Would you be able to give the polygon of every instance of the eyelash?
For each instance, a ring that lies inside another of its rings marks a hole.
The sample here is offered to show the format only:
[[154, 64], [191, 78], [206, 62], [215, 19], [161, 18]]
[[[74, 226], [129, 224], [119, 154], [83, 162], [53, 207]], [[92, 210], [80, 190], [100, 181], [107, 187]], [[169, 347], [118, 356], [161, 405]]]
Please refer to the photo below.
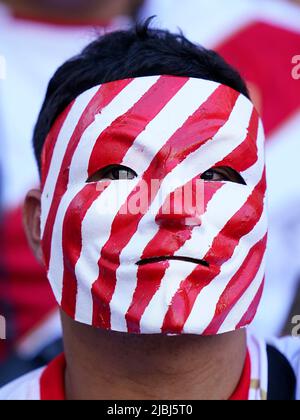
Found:
[[127, 167], [123, 166], [119, 165], [121, 166], [113, 166], [104, 170], [103, 177], [107, 176], [109, 173], [115, 171], [113, 170], [120, 171], [126, 171], [135, 175], [136, 177], [137, 175], [134, 170], [131, 169]]
[[[131, 173], [136, 177], [138, 176], [134, 170], [125, 166], [119, 165], [111, 165], [109, 166], [99, 170], [89, 177], [86, 182], [89, 183], [94, 182], [98, 182], [102, 179], [104, 179], [108, 177], [109, 173], [113, 171], [114, 170], [122, 171], [126, 171]], [[92, 179], [97, 177], [97, 174], [99, 179], [96, 180]]]
[[[233, 169], [229, 167], [220, 167], [218, 172], [218, 168], [212, 168], [206, 171], [201, 175], [201, 179], [203, 179], [209, 182], [216, 182], [212, 179], [205, 179], [205, 175], [208, 175], [211, 171], [212, 177], [216, 174], [219, 176], [224, 178], [223, 182], [231, 182], [246, 185], [246, 183], [242, 176], [238, 172]], [[89, 183], [94, 182], [98, 182], [106, 178], [109, 178], [109, 174], [114, 170], [127, 172], [133, 175], [132, 179], [138, 176], [136, 172], [132, 169], [122, 165], [111, 165], [98, 171], [88, 178], [87, 182]], [[229, 175], [222, 173], [222, 170], [229, 171], [234, 179], [235, 180], [231, 180]], [[117, 178], [116, 178], [115, 180], [121, 180]], [[127, 178], [130, 179], [132, 178]]]
[[[223, 168], [219, 168], [219, 172], [217, 168], [212, 168], [204, 172], [200, 178], [205, 179], [205, 175], [207, 175], [211, 171], [213, 175], [216, 174], [224, 178], [223, 182], [231, 182], [243, 185], [247, 185], [243, 177], [238, 172], [233, 169], [229, 167], [221, 167]], [[235, 179], [236, 180], [231, 180], [229, 175], [222, 173], [222, 169], [227, 171], [231, 173], [233, 179], [234, 177]], [[206, 180], [209, 182], [215, 182], [212, 180]]]

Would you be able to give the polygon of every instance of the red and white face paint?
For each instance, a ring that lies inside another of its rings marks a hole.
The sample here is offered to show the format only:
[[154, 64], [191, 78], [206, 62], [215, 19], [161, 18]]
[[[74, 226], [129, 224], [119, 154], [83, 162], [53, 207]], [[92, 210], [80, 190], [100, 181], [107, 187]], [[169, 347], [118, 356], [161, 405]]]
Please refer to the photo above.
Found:
[[[235, 330], [248, 325], [255, 315], [263, 289], [267, 227], [265, 200], [266, 185], [264, 157], [264, 133], [258, 114], [249, 100], [229, 87], [205, 80], [166, 76], [157, 76], [118, 81], [95, 87], [79, 96], [56, 121], [47, 138], [42, 157], [42, 244], [50, 282], [59, 305], [67, 314], [78, 322], [113, 331], [154, 334], [159, 333], [212, 335]], [[206, 171], [218, 167], [227, 167], [239, 173], [246, 183], [202, 180], [198, 189], [199, 180]], [[132, 176], [119, 180], [110, 180], [92, 175], [104, 173], [112, 164], [130, 168]], [[179, 200], [186, 199], [184, 194], [177, 194], [188, 186], [189, 194], [200, 196], [201, 206], [179, 205]], [[130, 203], [143, 202], [142, 209], [133, 212]], [[169, 211], [164, 211], [166, 202], [170, 202]]]

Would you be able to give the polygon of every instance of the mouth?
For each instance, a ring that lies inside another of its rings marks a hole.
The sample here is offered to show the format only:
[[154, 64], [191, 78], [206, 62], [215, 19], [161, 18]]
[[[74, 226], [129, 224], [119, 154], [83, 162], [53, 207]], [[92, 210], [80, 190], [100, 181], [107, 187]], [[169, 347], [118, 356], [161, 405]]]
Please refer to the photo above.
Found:
[[201, 265], [208, 268], [209, 267], [209, 263], [208, 262], [204, 260], [187, 257], [173, 256], [161, 256], [163, 257], [158, 257], [146, 258], [141, 260], [136, 263], [136, 265], [141, 266], [143, 266], [149, 264], [156, 263], [173, 260], [174, 261], [181, 261], [191, 263], [198, 265]]

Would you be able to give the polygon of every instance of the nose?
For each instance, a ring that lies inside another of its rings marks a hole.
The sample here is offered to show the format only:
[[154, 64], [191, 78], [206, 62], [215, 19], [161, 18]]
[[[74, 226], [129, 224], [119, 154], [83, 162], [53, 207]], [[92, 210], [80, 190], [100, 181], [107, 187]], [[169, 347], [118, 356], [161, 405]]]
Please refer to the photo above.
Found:
[[167, 197], [159, 212], [156, 217], [156, 222], [160, 227], [175, 228], [179, 228], [199, 226], [201, 225], [201, 216], [203, 213], [203, 205], [204, 195], [200, 189], [203, 183], [199, 182], [199, 178], [190, 182], [182, 187], [178, 188]]

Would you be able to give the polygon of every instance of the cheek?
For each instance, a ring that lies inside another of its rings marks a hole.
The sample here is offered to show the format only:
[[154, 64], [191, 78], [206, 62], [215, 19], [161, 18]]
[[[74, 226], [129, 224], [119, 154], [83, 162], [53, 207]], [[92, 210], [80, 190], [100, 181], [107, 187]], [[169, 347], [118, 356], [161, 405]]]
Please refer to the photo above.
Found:
[[127, 207], [122, 207], [132, 187], [132, 183], [120, 183], [107, 181], [109, 182], [94, 183], [86, 185], [73, 199], [64, 217], [63, 226], [63, 250], [64, 258], [72, 262], [72, 266], [78, 259], [82, 249], [88, 249], [94, 257], [100, 257], [102, 247], [109, 238], [110, 233], [112, 229], [116, 232], [118, 238], [122, 238], [122, 233], [129, 225], [136, 223], [137, 215], [128, 214]]
[[[260, 189], [252, 190], [248, 187], [244, 187], [236, 187], [231, 194], [228, 194], [228, 198], [224, 204], [224, 208], [230, 208], [240, 194], [243, 188], [244, 192], [244, 198], [239, 207], [232, 211], [232, 216], [227, 221], [222, 219], [225, 225], [222, 231], [226, 231], [226, 236], [234, 240], [239, 239], [251, 231], [260, 219], [265, 207], [265, 197]], [[220, 210], [216, 217], [222, 218], [222, 210], [220, 207]], [[218, 224], [219, 219], [211, 222], [217, 224]]]
[[[83, 221], [87, 216], [89, 210], [99, 197], [101, 193], [97, 188], [97, 184], [89, 184], [84, 187], [73, 199], [65, 215], [63, 223], [62, 241], [64, 257], [74, 264], [79, 257], [82, 244], [82, 225]], [[96, 226], [94, 226], [95, 230]]]
[[[264, 196], [259, 193], [249, 193], [249, 197], [239, 209], [232, 209], [232, 217], [229, 219], [222, 219], [223, 212], [222, 211], [215, 213], [214, 218], [210, 218], [207, 224], [207, 230], [212, 232], [215, 226], [222, 225], [222, 228], [214, 239], [207, 257], [208, 262], [213, 266], [215, 265], [219, 267], [221, 266], [231, 258], [235, 253], [238, 259], [240, 254], [236, 252], [237, 248], [245, 252], [251, 248], [251, 246], [247, 237], [252, 234], [253, 231], [263, 216], [264, 212]], [[234, 194], [240, 194], [237, 188], [231, 196], [229, 195], [228, 200], [225, 205], [230, 208], [231, 204], [234, 200]], [[265, 229], [265, 224], [261, 223], [261, 228]], [[262, 231], [262, 235], [266, 232]]]
[[252, 230], [253, 225], [257, 223], [261, 216], [262, 209], [263, 197], [257, 194], [255, 200], [252, 200], [244, 205], [242, 210], [239, 211], [233, 219], [229, 222], [230, 229], [227, 230], [229, 237], [228, 239], [233, 240], [237, 240]]

